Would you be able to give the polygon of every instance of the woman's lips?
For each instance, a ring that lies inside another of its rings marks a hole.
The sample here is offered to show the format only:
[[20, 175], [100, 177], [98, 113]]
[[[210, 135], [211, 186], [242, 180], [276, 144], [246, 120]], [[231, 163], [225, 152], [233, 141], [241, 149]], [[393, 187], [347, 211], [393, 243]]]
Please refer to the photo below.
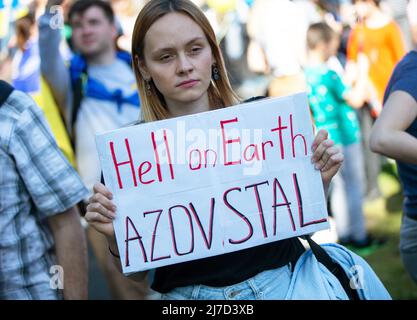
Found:
[[177, 85], [177, 87], [188, 88], [190, 88], [196, 85], [199, 81], [197, 80], [186, 80], [188, 81], [184, 81]]

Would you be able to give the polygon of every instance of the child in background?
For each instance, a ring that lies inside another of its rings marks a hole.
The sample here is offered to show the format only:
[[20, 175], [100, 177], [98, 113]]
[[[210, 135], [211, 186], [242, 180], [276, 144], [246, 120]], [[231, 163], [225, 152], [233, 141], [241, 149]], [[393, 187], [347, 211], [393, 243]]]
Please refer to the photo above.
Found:
[[331, 210], [334, 216], [339, 242], [344, 245], [349, 245], [353, 248], [360, 249], [368, 248], [376, 242], [366, 231], [363, 209], [364, 175], [363, 156], [360, 127], [356, 111], [352, 107], [360, 107], [365, 99], [368, 87], [366, 59], [361, 60], [362, 67], [360, 68], [362, 75], [353, 88], [348, 88], [337, 73], [329, 68], [327, 62], [335, 53], [335, 33], [326, 23], [317, 23], [310, 26], [307, 33], [307, 46], [308, 50], [307, 65], [305, 69], [310, 105], [317, 129], [326, 129], [337, 147], [342, 147], [345, 159], [340, 171], [334, 178], [332, 183], [331, 204]]

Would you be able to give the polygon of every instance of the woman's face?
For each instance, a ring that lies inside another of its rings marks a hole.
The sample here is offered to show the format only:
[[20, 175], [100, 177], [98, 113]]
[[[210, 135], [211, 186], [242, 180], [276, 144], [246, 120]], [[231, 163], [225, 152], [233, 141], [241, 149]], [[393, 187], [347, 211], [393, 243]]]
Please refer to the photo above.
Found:
[[211, 48], [203, 31], [196, 22], [186, 15], [174, 12], [165, 15], [159, 19], [150, 27], [145, 36], [144, 53], [144, 59], [140, 60], [139, 65], [142, 74], [146, 80], [152, 79], [154, 84], [164, 97], [167, 104], [168, 108], [176, 108], [182, 105], [187, 104], [199, 105], [204, 104], [208, 107], [208, 96], [207, 92], [211, 79], [212, 66], [214, 62]]

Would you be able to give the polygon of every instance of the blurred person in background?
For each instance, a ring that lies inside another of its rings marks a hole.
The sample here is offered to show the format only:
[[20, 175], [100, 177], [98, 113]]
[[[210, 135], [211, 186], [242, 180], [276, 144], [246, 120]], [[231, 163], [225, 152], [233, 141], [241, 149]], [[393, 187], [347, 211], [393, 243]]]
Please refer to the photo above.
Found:
[[366, 64], [361, 66], [361, 76], [352, 88], [346, 86], [337, 72], [330, 69], [328, 64], [329, 58], [336, 54], [338, 35], [331, 27], [323, 22], [310, 25], [307, 34], [307, 63], [304, 69], [307, 81], [309, 102], [317, 130], [325, 129], [329, 132], [329, 136], [343, 151], [345, 159], [340, 171], [336, 174], [332, 182], [330, 192], [331, 211], [335, 220], [335, 224], [339, 241], [343, 245], [359, 250], [378, 245], [378, 241], [369, 235], [366, 229], [363, 207], [364, 171], [360, 127], [356, 112], [352, 107], [360, 107], [366, 98], [368, 84], [366, 58], [359, 61]]
[[12, 88], [6, 81], [0, 80], [0, 169], [0, 257], [0, 299], [28, 300], [87, 299], [88, 277], [86, 243], [77, 205], [88, 193], [74, 169], [68, 162], [57, 146], [42, 112], [29, 96]]
[[268, 89], [268, 95], [276, 97], [287, 95], [305, 90], [306, 86], [304, 76], [301, 68], [305, 60], [305, 37], [309, 22], [302, 7], [296, 3], [288, 0], [256, 0], [253, 6], [249, 17], [248, 26], [248, 33], [251, 39], [249, 51], [250, 66], [252, 71], [259, 71], [271, 76], [271, 80]]
[[5, 6], [4, 0], [0, 0], [0, 62], [2, 62], [5, 58], [7, 45], [6, 44], [6, 38], [8, 34], [9, 30], [9, 11], [8, 13], [9, 8]]
[[391, 74], [395, 66], [404, 55], [406, 51], [403, 36], [397, 24], [388, 15], [383, 12], [379, 6], [380, 0], [354, 0], [355, 10], [357, 15], [358, 21], [351, 32], [348, 45], [348, 58], [350, 62], [356, 62], [359, 54], [363, 53], [368, 57], [370, 64], [369, 76], [376, 90], [376, 96], [375, 107], [372, 111], [372, 114], [375, 118], [379, 113], [385, 89], [388, 83]]
[[371, 128], [375, 118], [378, 116], [381, 109], [383, 95], [391, 74], [396, 64], [405, 55], [405, 47], [402, 35], [399, 27], [388, 15], [384, 13], [380, 7], [380, 0], [353, 0], [355, 10], [357, 17], [357, 21], [352, 30], [349, 37], [347, 49], [347, 56], [348, 60], [347, 67], [347, 77], [349, 85], [357, 80], [358, 67], [357, 65], [358, 57], [363, 53], [369, 61], [369, 76], [374, 88], [369, 94], [373, 98], [369, 98], [367, 103], [359, 110], [360, 120], [363, 137], [363, 144], [365, 155], [365, 169], [367, 182], [366, 193], [369, 200], [373, 200], [381, 196], [377, 179], [381, 169], [382, 158], [380, 156], [370, 152], [369, 143], [369, 139]]
[[14, 88], [30, 95], [34, 99], [38, 106], [42, 109], [59, 147], [64, 154], [73, 166], [75, 166], [75, 161], [74, 154], [65, 126], [58, 107], [54, 100], [48, 85], [41, 76], [39, 51], [36, 20], [37, 2], [32, 2], [29, 7], [22, 8], [14, 23], [15, 27], [17, 50], [12, 60], [12, 71], [11, 75]]
[[411, 276], [415, 283], [417, 283], [417, 169], [417, 44], [397, 65], [390, 79], [384, 98], [384, 107], [372, 130], [370, 142], [371, 150], [396, 160], [398, 168], [398, 173], [402, 184], [404, 197], [403, 206], [403, 214], [400, 232], [400, 252], [405, 268]]
[[0, 78], [10, 80], [11, 58], [13, 49], [9, 45], [13, 38], [14, 34], [13, 19], [15, 12], [19, 5], [19, 0], [0, 0]]
[[[62, 4], [63, 0], [49, 0], [45, 8], [45, 13], [39, 18], [39, 40], [41, 63], [41, 71], [65, 117], [67, 127], [71, 135], [75, 151], [77, 168], [83, 181], [91, 194], [95, 181], [100, 181], [101, 169], [95, 147], [95, 134], [121, 127], [138, 119], [140, 115], [140, 105], [134, 75], [131, 68], [131, 57], [127, 52], [117, 50], [116, 41], [118, 35], [113, 11], [109, 3], [97, 0], [80, 0], [73, 3], [68, 12], [68, 22], [72, 30], [72, 43], [75, 54], [67, 68], [59, 51], [63, 23], [62, 10], [53, 9]], [[146, 284], [132, 282], [114, 271], [115, 266], [110, 260], [104, 237], [91, 228], [87, 228], [88, 237], [99, 265], [105, 275], [114, 299], [144, 299], [148, 291]]]
[[[237, 89], [241, 87], [245, 81], [254, 75], [249, 70], [247, 64], [246, 51], [248, 44], [248, 37], [246, 27], [248, 17], [250, 8], [246, 0], [232, 0], [226, 1], [214, 0], [210, 0], [206, 2], [208, 10], [214, 11], [217, 20], [215, 24], [218, 26], [216, 37], [222, 51], [225, 61], [226, 67], [228, 68], [230, 80], [233, 88]], [[254, 96], [247, 92], [243, 92], [245, 97]]]
[[37, 39], [36, 17], [35, 14], [36, 9], [34, 1], [32, 2], [30, 7], [21, 8], [15, 16], [14, 29], [16, 48], [16, 53], [13, 58], [12, 83], [15, 88], [26, 93], [30, 93], [38, 91], [40, 86], [39, 82], [40, 74], [40, 66], [39, 51]]

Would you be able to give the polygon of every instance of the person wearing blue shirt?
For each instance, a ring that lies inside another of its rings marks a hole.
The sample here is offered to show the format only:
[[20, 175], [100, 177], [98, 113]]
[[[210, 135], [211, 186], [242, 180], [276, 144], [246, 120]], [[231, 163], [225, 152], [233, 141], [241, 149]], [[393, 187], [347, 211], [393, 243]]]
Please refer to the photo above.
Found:
[[403, 187], [404, 198], [403, 211], [403, 217], [400, 234], [400, 252], [405, 268], [417, 284], [417, 47], [403, 58], [395, 68], [385, 93], [383, 110], [373, 127], [370, 142], [370, 146], [373, 152], [379, 153], [396, 160], [400, 179]]

